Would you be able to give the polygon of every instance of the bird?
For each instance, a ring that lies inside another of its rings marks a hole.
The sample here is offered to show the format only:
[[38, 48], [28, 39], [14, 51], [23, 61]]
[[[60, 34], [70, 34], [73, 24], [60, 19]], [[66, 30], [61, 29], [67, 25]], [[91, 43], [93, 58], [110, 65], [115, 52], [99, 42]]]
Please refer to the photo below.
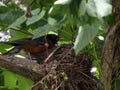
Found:
[[29, 53], [31, 58], [35, 58], [35, 59], [40, 57], [40, 54], [51, 48], [56, 45], [58, 44], [56, 43], [60, 40], [63, 40], [63, 38], [59, 38], [59, 36], [55, 34], [47, 34], [47, 35], [34, 39], [30, 38], [26, 38], [18, 40], [17, 40], [10, 42], [5, 42], [3, 43], [8, 44], [14, 46], [14, 48], [9, 51], [3, 54], [6, 55], [6, 54], [9, 55], [13, 55], [19, 52], [21, 51], [19, 50], [22, 50], [27, 53]]

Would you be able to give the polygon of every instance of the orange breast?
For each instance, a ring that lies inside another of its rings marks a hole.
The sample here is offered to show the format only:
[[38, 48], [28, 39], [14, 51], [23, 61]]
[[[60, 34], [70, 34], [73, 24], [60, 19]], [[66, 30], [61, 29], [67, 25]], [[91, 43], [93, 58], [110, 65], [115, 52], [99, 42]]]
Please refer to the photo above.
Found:
[[25, 52], [30, 53], [31, 56], [34, 57], [38, 57], [38, 55], [41, 55], [39, 54], [46, 50], [46, 47], [43, 45], [44, 46], [40, 45], [36, 46], [38, 45], [24, 45], [23, 48]]
[[47, 45], [33, 45], [27, 44], [23, 46], [23, 50], [28, 53], [30, 53], [31, 57], [36, 58], [40, 57], [40, 54], [45, 51], [49, 48], [52, 48], [53, 45], [45, 46]]

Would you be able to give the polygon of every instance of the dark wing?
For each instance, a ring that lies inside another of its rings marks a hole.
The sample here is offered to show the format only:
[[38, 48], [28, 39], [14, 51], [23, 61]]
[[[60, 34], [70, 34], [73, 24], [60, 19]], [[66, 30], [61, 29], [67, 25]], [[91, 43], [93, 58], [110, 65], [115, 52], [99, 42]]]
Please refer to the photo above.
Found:
[[33, 39], [31, 38], [26, 38], [22, 39], [13, 41], [3, 42], [4, 44], [8, 44], [14, 46], [20, 46], [21, 44], [21, 46], [28, 43]]
[[26, 38], [24, 39], [18, 40], [5, 42], [0, 42], [1, 43], [7, 44], [13, 46], [14, 46], [14, 48], [7, 52], [2, 55], [13, 55], [19, 52], [23, 47], [23, 46], [31, 41], [31, 38]]

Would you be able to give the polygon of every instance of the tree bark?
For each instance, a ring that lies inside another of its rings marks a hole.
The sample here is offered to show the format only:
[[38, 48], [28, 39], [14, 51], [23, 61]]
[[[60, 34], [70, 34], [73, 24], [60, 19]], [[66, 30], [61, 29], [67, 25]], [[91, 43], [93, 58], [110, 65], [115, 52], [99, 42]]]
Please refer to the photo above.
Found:
[[7, 55], [3, 56], [1, 54], [0, 59], [0, 66], [1, 66], [13, 72], [23, 76], [32, 80], [35, 81], [35, 82], [41, 80], [39, 78], [44, 75], [44, 68], [38, 64], [33, 62], [33, 61], [28, 60], [24, 59], [17, 58], [8, 56]]
[[110, 29], [105, 39], [103, 50], [102, 55], [102, 61], [101, 65], [102, 75], [102, 81], [104, 85], [105, 90], [112, 90], [112, 86], [110, 85], [112, 85], [112, 81], [114, 77], [115, 73], [116, 74], [118, 67], [119, 62], [120, 62], [119, 60], [120, 56], [119, 57], [120, 51], [120, 41], [119, 43], [120, 39], [120, 29], [119, 31], [120, 25], [120, 21], [118, 22], [112, 27]]
[[107, 90], [113, 90], [115, 79], [116, 78], [118, 77], [119, 68], [120, 58], [120, 16], [119, 11], [120, 13], [119, 1], [117, 0], [112, 0], [113, 10], [113, 15], [115, 20], [115, 24], [112, 26], [110, 28], [107, 33], [107, 35], [106, 35], [104, 44], [102, 54], [101, 70], [102, 82], [104, 86], [104, 89]]
[[2, 56], [1, 54], [0, 59], [0, 66], [9, 70], [10, 71], [25, 77], [29, 79], [30, 79], [36, 83], [37, 82], [41, 80], [44, 76], [52, 71], [52, 68], [56, 66], [57, 64], [58, 66], [58, 62], [56, 61], [51, 62], [47, 63], [39, 64], [35, 62], [34, 62], [31, 60], [14, 57], [11, 57], [7, 55]]

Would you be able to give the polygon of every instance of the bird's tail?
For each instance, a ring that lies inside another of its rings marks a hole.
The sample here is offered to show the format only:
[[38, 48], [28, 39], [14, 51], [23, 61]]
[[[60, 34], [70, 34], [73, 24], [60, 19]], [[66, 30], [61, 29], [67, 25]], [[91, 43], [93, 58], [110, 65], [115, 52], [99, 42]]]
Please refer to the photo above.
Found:
[[0, 42], [2, 44], [10, 45], [11, 46], [15, 46], [13, 48], [9, 50], [2, 54], [3, 55], [13, 55], [17, 53], [21, 50], [22, 46], [16, 43], [8, 42]]

